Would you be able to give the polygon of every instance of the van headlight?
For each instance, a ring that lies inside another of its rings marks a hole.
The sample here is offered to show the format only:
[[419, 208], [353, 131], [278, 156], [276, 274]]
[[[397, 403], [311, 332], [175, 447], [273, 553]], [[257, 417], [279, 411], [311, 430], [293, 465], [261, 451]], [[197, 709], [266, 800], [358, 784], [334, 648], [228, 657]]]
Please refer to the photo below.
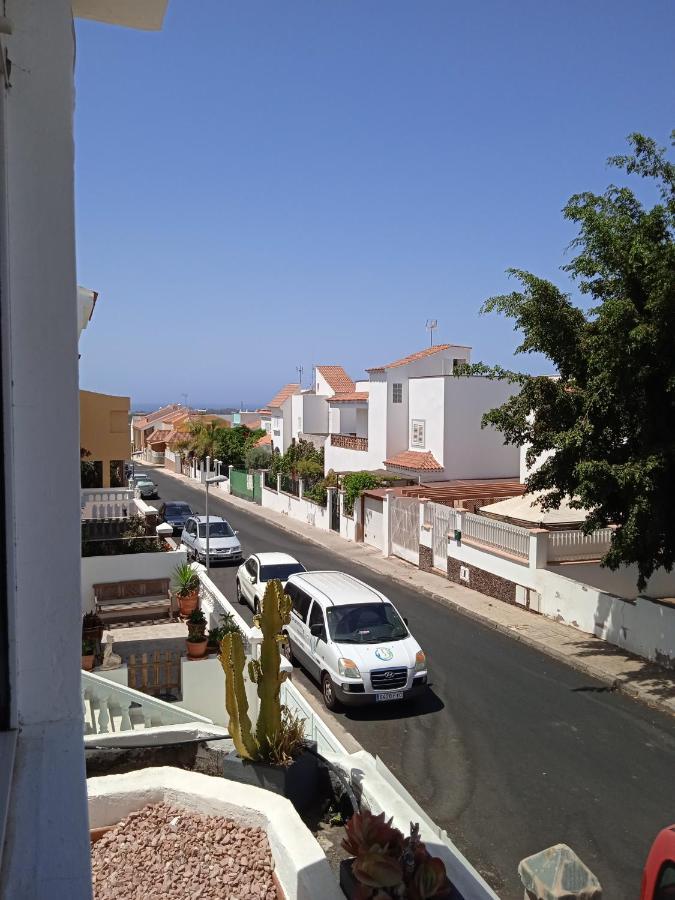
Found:
[[347, 678], [358, 679], [362, 678], [360, 672], [355, 662], [348, 658], [338, 658], [338, 671], [341, 676]]
[[427, 669], [427, 663], [425, 653], [421, 650], [419, 650], [416, 655], [415, 664], [415, 671], [422, 671]]

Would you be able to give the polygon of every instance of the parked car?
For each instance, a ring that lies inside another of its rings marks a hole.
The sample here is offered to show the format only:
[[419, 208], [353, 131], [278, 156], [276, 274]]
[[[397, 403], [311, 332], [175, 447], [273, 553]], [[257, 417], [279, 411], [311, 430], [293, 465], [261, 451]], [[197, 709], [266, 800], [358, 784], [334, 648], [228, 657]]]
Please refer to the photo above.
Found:
[[405, 700], [422, 693], [427, 687], [427, 665], [426, 656], [408, 629], [406, 622], [385, 595], [346, 573], [327, 571], [295, 574], [290, 576], [285, 589], [292, 601], [291, 620], [286, 630], [288, 639], [286, 651], [291, 662], [297, 659], [320, 683], [325, 704], [330, 709], [339, 708], [340, 704], [351, 705]]
[[238, 569], [236, 581], [236, 590], [237, 600], [241, 603], [247, 603], [256, 613], [260, 611], [262, 601], [268, 582], [275, 579], [279, 579], [284, 587], [290, 575], [306, 571], [305, 567], [293, 557], [284, 553], [259, 553], [250, 556]]
[[657, 836], [650, 850], [643, 872], [640, 900], [672, 900], [675, 896], [675, 824], [662, 830]]
[[158, 508], [158, 518], [160, 523], [166, 523], [172, 526], [174, 534], [181, 533], [188, 518], [194, 515], [194, 511], [187, 503], [180, 501], [167, 501], [160, 504]]
[[138, 480], [136, 477], [135, 482], [135, 489], [139, 491], [140, 497], [143, 499], [149, 499], [158, 496], [157, 491], [157, 487], [153, 481], [148, 478]]
[[[241, 544], [236, 536], [238, 532], [234, 531], [223, 517], [209, 515], [209, 558], [211, 563], [215, 561], [240, 561], [242, 557]], [[204, 563], [206, 559], [206, 517], [197, 515], [187, 519], [181, 535], [181, 541], [186, 547], [190, 557]]]

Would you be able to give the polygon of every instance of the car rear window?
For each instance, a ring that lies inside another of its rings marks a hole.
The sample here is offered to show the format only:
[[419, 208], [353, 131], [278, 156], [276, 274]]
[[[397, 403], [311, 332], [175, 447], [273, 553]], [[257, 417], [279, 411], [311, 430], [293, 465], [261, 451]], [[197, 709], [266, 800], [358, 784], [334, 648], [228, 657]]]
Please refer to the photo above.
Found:
[[287, 581], [292, 574], [298, 573], [306, 571], [304, 567], [298, 563], [278, 564], [264, 565], [261, 567], [260, 580], [266, 582], [277, 579], [283, 582]]

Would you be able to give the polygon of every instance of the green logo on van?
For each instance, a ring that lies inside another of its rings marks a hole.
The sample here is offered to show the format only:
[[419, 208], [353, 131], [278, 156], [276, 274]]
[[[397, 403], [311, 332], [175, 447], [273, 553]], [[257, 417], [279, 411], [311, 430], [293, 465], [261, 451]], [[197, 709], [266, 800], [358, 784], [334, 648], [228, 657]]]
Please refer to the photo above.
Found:
[[391, 660], [393, 657], [393, 651], [389, 648], [379, 648], [375, 650], [375, 654], [378, 659], [385, 661]]

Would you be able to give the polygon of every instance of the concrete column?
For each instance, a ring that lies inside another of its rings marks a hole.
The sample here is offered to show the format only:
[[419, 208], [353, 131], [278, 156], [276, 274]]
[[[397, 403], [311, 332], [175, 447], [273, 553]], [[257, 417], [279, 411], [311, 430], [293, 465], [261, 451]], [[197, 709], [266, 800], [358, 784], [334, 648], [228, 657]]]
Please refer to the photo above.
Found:
[[532, 569], [542, 569], [546, 567], [548, 558], [548, 531], [541, 529], [537, 529], [530, 532], [529, 543], [529, 567]]
[[299, 487], [298, 496], [301, 500], [302, 499], [304, 495], [304, 479], [300, 478], [299, 481]]
[[282, 476], [279, 472], [277, 475], [277, 493], [281, 492], [281, 482]]
[[355, 529], [355, 541], [360, 542], [364, 541], [363, 503], [363, 497], [359, 496], [354, 505], [354, 509], [353, 513]]
[[232, 473], [234, 466], [232, 465], [228, 465], [228, 479], [230, 482], [231, 484]]
[[518, 867], [518, 873], [525, 889], [524, 900], [589, 900], [601, 900], [602, 890], [599, 881], [572, 850], [567, 845], [559, 844], [522, 860]]
[[[456, 520], [455, 531], [459, 531], [461, 535], [464, 531], [464, 519], [467, 511], [464, 509], [455, 509], [456, 516]], [[454, 532], [449, 535], [449, 540], [455, 540]], [[461, 542], [461, 536], [460, 539], [457, 543], [459, 545]]]
[[391, 523], [390, 519], [391, 507], [390, 502], [394, 495], [393, 489], [387, 489], [383, 499], [383, 556], [387, 557], [391, 556]]
[[206, 477], [210, 477], [211, 473], [211, 457], [207, 455], [206, 460]]

